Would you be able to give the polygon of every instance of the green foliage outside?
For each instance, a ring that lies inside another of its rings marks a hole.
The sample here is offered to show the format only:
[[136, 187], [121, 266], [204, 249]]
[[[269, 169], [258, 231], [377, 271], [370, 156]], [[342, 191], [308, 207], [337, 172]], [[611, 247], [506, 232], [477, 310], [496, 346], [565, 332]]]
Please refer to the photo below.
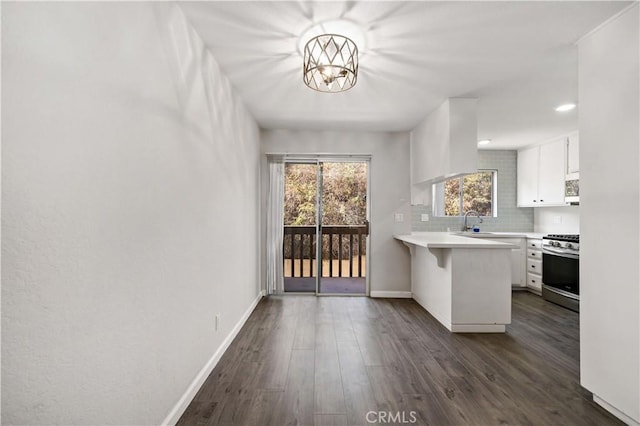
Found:
[[[367, 163], [323, 163], [323, 211], [322, 222], [323, 226], [336, 225], [363, 225], [366, 219], [367, 169]], [[316, 215], [317, 166], [304, 164], [285, 164], [284, 226], [316, 225]], [[328, 242], [328, 235], [323, 237], [323, 256], [328, 256], [329, 251]], [[290, 239], [289, 235], [285, 239], [285, 258], [290, 258]], [[349, 248], [349, 239], [347, 235], [343, 240], [343, 256], [347, 256]], [[338, 256], [338, 242], [336, 237], [333, 242], [333, 255]], [[309, 238], [305, 237], [303, 253], [309, 253]], [[358, 255], [357, 241], [354, 236], [353, 254]], [[299, 247], [294, 249], [297, 256]]]
[[284, 221], [285, 226], [290, 225], [314, 225], [316, 214], [316, 199], [317, 183], [316, 174], [317, 166], [313, 165], [299, 164], [285, 164]]
[[493, 180], [493, 171], [482, 171], [477, 173], [463, 176], [465, 177], [451, 179], [445, 182], [444, 186], [445, 196], [445, 216], [460, 216], [470, 210], [475, 210], [482, 216], [492, 216]]
[[[362, 225], [366, 219], [366, 182], [367, 176], [366, 163], [324, 163], [323, 168], [323, 225]], [[314, 225], [316, 212], [317, 166], [300, 164], [285, 164], [285, 183], [284, 225]]]

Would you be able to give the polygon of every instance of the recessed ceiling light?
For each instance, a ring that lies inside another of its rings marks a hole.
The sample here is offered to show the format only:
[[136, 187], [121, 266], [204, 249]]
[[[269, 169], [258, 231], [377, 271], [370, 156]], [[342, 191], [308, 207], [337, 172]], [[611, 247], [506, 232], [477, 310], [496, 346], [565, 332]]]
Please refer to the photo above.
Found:
[[478, 142], [478, 146], [487, 145], [490, 143], [491, 143], [491, 139], [484, 139], [479, 141]]
[[555, 111], [560, 112], [564, 112], [569, 111], [575, 108], [576, 106], [576, 104], [570, 103], [568, 104], [564, 104], [559, 106], [555, 108]]

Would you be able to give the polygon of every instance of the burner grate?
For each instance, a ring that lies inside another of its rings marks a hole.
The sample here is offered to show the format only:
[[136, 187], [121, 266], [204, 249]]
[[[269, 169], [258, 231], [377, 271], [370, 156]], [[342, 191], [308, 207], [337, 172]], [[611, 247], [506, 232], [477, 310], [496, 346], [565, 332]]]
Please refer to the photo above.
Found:
[[549, 234], [545, 236], [544, 235], [543, 239], [549, 239], [561, 241], [573, 242], [578, 243], [580, 238], [579, 234]]

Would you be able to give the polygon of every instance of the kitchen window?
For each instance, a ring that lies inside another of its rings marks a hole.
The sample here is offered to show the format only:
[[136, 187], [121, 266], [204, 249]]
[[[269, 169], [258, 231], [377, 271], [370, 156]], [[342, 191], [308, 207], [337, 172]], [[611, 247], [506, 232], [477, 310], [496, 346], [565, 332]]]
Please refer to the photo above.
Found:
[[433, 185], [433, 216], [450, 217], [463, 216], [467, 211], [472, 210], [478, 212], [480, 216], [491, 217], [497, 217], [497, 170], [481, 170], [476, 173], [466, 175], [441, 182]]

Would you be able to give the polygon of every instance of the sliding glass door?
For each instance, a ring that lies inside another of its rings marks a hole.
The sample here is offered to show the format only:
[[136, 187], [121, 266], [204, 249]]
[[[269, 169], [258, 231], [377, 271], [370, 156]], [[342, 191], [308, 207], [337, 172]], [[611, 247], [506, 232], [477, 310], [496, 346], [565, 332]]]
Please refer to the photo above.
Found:
[[320, 194], [322, 249], [320, 254], [322, 261], [318, 290], [319, 294], [366, 294], [366, 240], [368, 233], [367, 210], [367, 162], [324, 162], [320, 164], [321, 188]]
[[366, 277], [367, 265], [367, 237], [369, 233], [368, 214], [368, 161], [323, 161], [317, 160], [313, 163], [289, 162], [285, 164], [284, 231], [283, 251], [284, 293], [307, 293], [341, 295], [363, 295], [367, 293]]
[[284, 218], [283, 256], [284, 260], [283, 270], [284, 274], [284, 292], [289, 293], [317, 293], [317, 240], [318, 228], [317, 224], [318, 210], [318, 188], [319, 180], [318, 165], [316, 161], [312, 163], [285, 163]]

